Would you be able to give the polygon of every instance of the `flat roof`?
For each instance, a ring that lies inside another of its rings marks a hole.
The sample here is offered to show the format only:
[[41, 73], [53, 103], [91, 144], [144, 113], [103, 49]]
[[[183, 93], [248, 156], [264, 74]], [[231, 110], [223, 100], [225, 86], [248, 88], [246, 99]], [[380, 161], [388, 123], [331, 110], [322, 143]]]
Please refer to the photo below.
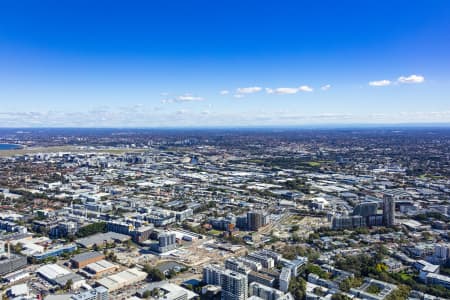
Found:
[[91, 246], [95, 244], [99, 245], [104, 243], [104, 241], [110, 242], [115, 240], [124, 241], [131, 239], [131, 237], [123, 234], [112, 232], [108, 232], [106, 233], [100, 233], [76, 240], [76, 242], [86, 248]]
[[98, 273], [115, 267], [116, 265], [109, 262], [105, 260], [100, 260], [100, 261], [93, 263], [87, 265], [86, 268], [87, 268]]
[[66, 281], [72, 280], [73, 284], [74, 283], [85, 280], [84, 277], [74, 273], [70, 273], [56, 278], [54, 280], [58, 285], [63, 286], [68, 282]]
[[43, 266], [36, 270], [37, 273], [46, 278], [52, 280], [58, 277], [72, 273], [70, 271], [56, 264], [49, 264]]
[[74, 256], [71, 260], [78, 263], [83, 261], [88, 260], [94, 258], [103, 257], [105, 256], [101, 253], [94, 251], [90, 252], [87, 252], [79, 254]]

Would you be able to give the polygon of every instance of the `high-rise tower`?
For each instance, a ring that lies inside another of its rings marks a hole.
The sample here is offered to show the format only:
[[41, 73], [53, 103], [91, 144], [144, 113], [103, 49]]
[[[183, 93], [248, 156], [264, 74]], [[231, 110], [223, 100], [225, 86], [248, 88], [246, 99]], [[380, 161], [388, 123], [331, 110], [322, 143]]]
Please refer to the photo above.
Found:
[[385, 194], [383, 198], [383, 222], [385, 226], [390, 227], [394, 226], [395, 224], [395, 198], [394, 196], [389, 194]]

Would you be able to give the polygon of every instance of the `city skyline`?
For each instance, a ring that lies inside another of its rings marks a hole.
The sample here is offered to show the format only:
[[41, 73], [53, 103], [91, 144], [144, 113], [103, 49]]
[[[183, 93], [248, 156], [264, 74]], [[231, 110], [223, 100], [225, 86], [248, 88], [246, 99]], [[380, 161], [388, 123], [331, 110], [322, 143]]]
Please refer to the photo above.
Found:
[[316, 2], [288, 1], [283, 4], [229, 1], [222, 5], [199, 1], [187, 3], [177, 1], [137, 2], [133, 4], [79, 1], [68, 6], [55, 1], [0, 3], [0, 127], [207, 127], [272, 126], [342, 126], [354, 124], [450, 124], [450, 78], [448, 71], [450, 64], [450, 4], [446, 1], [435, 1], [431, 4], [420, 1], [371, 2], [349, 1], [338, 3], [323, 1]]

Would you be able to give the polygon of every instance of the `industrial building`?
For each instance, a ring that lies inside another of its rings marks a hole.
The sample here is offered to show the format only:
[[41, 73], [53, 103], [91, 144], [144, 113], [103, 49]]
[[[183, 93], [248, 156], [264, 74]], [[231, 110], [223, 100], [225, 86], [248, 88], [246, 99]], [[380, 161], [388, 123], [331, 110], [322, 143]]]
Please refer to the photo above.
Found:
[[122, 288], [136, 283], [145, 280], [147, 276], [147, 273], [141, 271], [135, 268], [131, 268], [110, 276], [101, 279], [96, 282], [97, 284], [106, 288], [110, 292], [115, 291]]
[[55, 257], [60, 255], [64, 253], [70, 253], [76, 251], [77, 247], [75, 244], [71, 244], [67, 245], [51, 249], [43, 253], [38, 253], [33, 255], [34, 258], [39, 261], [39, 260], [43, 260], [50, 257]]
[[103, 245], [106, 243], [118, 242], [122, 243], [127, 241], [131, 239], [130, 236], [118, 233], [112, 232], [108, 232], [106, 233], [100, 233], [84, 238], [83, 238], [76, 240], [76, 243], [81, 246], [85, 248], [91, 248], [95, 245]]
[[27, 264], [27, 258], [24, 256], [14, 254], [10, 254], [7, 256], [0, 257], [0, 275], [4, 275], [18, 270], [26, 266]]
[[81, 287], [85, 283], [85, 279], [79, 275], [72, 272], [56, 264], [47, 264], [37, 269], [36, 272], [38, 274], [50, 283], [54, 285], [58, 285], [62, 287], [65, 286], [68, 281], [72, 281], [72, 288], [77, 289]]
[[71, 260], [72, 267], [77, 268], [82, 268], [88, 265], [89, 264], [94, 263], [101, 260], [105, 258], [105, 256], [101, 253], [94, 251], [90, 252], [87, 252], [79, 254], [74, 256]]
[[111, 273], [116, 271], [120, 268], [118, 266], [108, 261], [104, 260], [101, 260], [96, 262], [86, 265], [88, 266], [85, 266], [84, 270], [95, 277], [101, 276], [107, 273]]

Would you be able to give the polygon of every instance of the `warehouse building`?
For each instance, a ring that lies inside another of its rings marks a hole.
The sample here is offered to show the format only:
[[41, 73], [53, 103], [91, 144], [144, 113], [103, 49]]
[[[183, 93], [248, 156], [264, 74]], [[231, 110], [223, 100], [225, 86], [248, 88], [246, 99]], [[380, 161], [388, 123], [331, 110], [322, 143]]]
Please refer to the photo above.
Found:
[[37, 269], [36, 272], [43, 278], [50, 283], [54, 285], [58, 285], [62, 287], [69, 281], [72, 281], [72, 288], [77, 289], [81, 287], [85, 282], [84, 278], [79, 275], [72, 272], [56, 264], [47, 264]]
[[147, 273], [140, 271], [136, 268], [132, 268], [118, 273], [101, 279], [96, 282], [99, 285], [107, 288], [109, 292], [112, 292], [122, 288], [136, 283], [145, 280], [147, 276]]
[[0, 257], [0, 275], [4, 275], [18, 270], [26, 266], [27, 264], [27, 258], [24, 256], [12, 254], [8, 257], [8, 256], [4, 257]]
[[112, 273], [118, 270], [119, 268], [118, 266], [112, 263], [105, 260], [102, 260], [95, 262], [88, 265], [83, 269], [94, 277], [98, 277], [108, 273]]
[[91, 252], [87, 252], [79, 254], [73, 257], [71, 260], [72, 267], [77, 268], [82, 268], [92, 263], [94, 263], [101, 260], [105, 258], [105, 256], [98, 252], [95, 251]]
[[105, 233], [100, 233], [84, 238], [83, 238], [76, 240], [76, 243], [81, 246], [85, 248], [91, 248], [95, 245], [99, 245], [97, 246], [103, 245], [107, 243], [117, 242], [122, 243], [127, 241], [131, 239], [131, 237], [127, 235], [122, 234], [113, 232], [109, 232]]

